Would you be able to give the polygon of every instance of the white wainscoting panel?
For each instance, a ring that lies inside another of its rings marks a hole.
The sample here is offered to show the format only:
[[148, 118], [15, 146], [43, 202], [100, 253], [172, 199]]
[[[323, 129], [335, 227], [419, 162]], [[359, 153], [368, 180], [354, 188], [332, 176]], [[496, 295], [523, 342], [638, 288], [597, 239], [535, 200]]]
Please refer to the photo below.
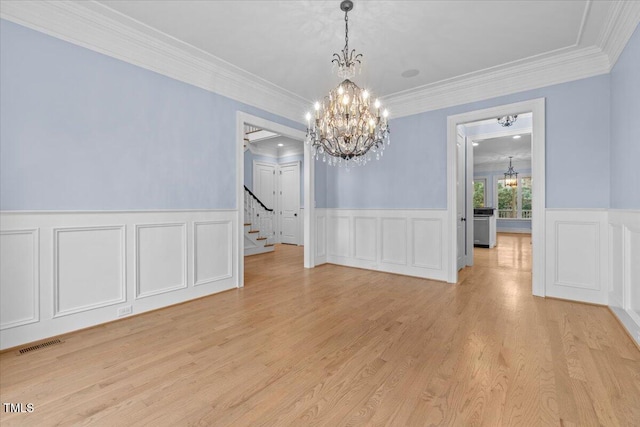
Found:
[[629, 313], [636, 323], [640, 324], [640, 228], [631, 227], [627, 227], [625, 243], [625, 251], [628, 255], [626, 266], [626, 273], [625, 282], [628, 283], [628, 289]]
[[609, 291], [609, 305], [620, 307], [624, 307], [625, 304], [623, 283], [624, 279], [624, 251], [623, 226], [619, 224], [613, 224], [609, 223], [609, 253], [610, 277], [609, 282], [610, 286]]
[[211, 221], [207, 222], [194, 222], [194, 245], [193, 254], [194, 264], [193, 269], [194, 285], [197, 286], [232, 277], [232, 247], [233, 229], [231, 221]]
[[382, 256], [381, 261], [384, 263], [389, 263], [403, 265], [407, 265], [407, 243], [408, 239], [407, 232], [407, 218], [381, 218], [382, 233]]
[[608, 237], [607, 210], [564, 210], [548, 209], [546, 213], [546, 254], [547, 258], [546, 291], [547, 296], [607, 305], [609, 287], [607, 285], [609, 260], [607, 255]]
[[351, 219], [349, 216], [341, 215], [340, 216], [329, 214], [328, 217], [328, 239], [329, 256], [334, 257], [350, 257], [350, 225]]
[[181, 211], [57, 212], [0, 212], [0, 298], [0, 348], [5, 349], [118, 319], [120, 308], [129, 308], [135, 314], [168, 306], [236, 287], [238, 283], [236, 276], [238, 235], [236, 210], [187, 210]]
[[371, 261], [375, 262], [377, 259], [377, 222], [376, 218], [366, 217], [354, 217], [354, 226], [355, 258], [364, 261]]
[[[447, 231], [446, 210], [324, 209], [323, 214], [328, 218], [326, 236], [328, 248], [327, 262], [331, 263], [439, 280], [446, 280], [446, 244], [444, 237]], [[319, 219], [316, 224], [319, 236], [322, 227]]]
[[0, 329], [6, 329], [37, 322], [39, 321], [39, 229], [23, 229], [21, 230], [4, 230], [0, 232]]
[[126, 301], [125, 268], [126, 263], [125, 232], [124, 225], [111, 226], [84, 227], [72, 228], [54, 228], [53, 264], [54, 268], [54, 317], [67, 315], [120, 303]]
[[600, 222], [556, 221], [555, 226], [555, 239], [556, 257], [554, 284], [564, 286], [581, 288], [598, 291], [600, 290], [600, 250], [601, 246], [600, 233]]
[[412, 225], [411, 236], [413, 253], [412, 266], [426, 268], [440, 271], [443, 267], [442, 260], [442, 249], [443, 245], [442, 238], [442, 226], [440, 220], [433, 218], [413, 218], [411, 221]]
[[325, 209], [321, 209], [315, 208], [315, 230], [316, 234], [315, 243], [315, 265], [320, 265], [326, 263], [327, 255], [327, 250], [326, 239], [327, 241], [326, 220], [327, 218]]
[[611, 262], [609, 306], [636, 342], [640, 345], [640, 210], [623, 210], [611, 209], [609, 213], [609, 227], [611, 235], [609, 242], [609, 254]]
[[176, 290], [186, 288], [187, 282], [186, 223], [151, 224], [136, 225], [136, 298], [142, 298]]

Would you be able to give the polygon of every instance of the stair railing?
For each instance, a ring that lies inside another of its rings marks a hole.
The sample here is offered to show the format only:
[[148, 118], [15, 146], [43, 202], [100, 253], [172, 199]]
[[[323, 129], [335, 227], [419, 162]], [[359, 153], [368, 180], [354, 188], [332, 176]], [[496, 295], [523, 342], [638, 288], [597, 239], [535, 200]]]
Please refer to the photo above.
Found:
[[271, 244], [275, 243], [275, 234], [274, 225], [275, 217], [273, 209], [270, 209], [261, 201], [244, 185], [244, 211], [245, 223], [250, 223], [250, 231], [258, 231], [258, 238], [266, 240], [266, 244]]

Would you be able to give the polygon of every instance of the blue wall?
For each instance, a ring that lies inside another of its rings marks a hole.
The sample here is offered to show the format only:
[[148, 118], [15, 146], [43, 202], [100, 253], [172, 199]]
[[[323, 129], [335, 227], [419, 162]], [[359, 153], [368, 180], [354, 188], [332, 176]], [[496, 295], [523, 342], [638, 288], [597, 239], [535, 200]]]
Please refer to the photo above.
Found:
[[325, 208], [328, 206], [327, 199], [327, 186], [328, 176], [330, 172], [333, 173], [333, 171], [327, 164], [320, 161], [313, 160], [315, 163], [315, 178], [314, 193], [315, 197], [316, 207], [321, 208]]
[[611, 196], [610, 207], [615, 208], [640, 209], [640, 26], [635, 31], [618, 60], [611, 73]]
[[303, 125], [207, 91], [6, 21], [1, 19], [0, 24], [0, 170], [0, 206], [2, 210], [94, 210], [235, 208], [236, 111], [241, 111], [298, 129], [304, 129]]
[[605, 208], [609, 206], [609, 74], [562, 84], [391, 120], [392, 143], [380, 161], [374, 161], [361, 168], [330, 170], [327, 177], [327, 208], [446, 208], [446, 126], [447, 116], [546, 96], [546, 208]]
[[[302, 130], [301, 124], [3, 20], [0, 24], [0, 209], [5, 210], [89, 210], [235, 208], [235, 136], [236, 111], [242, 111]], [[546, 148], [547, 208], [640, 208], [640, 179], [637, 164], [640, 153], [639, 33], [637, 29], [611, 74], [600, 76], [391, 120], [392, 142], [381, 160], [348, 171], [316, 162], [316, 199], [318, 207], [353, 208], [446, 208], [446, 118], [450, 115], [546, 96]]]

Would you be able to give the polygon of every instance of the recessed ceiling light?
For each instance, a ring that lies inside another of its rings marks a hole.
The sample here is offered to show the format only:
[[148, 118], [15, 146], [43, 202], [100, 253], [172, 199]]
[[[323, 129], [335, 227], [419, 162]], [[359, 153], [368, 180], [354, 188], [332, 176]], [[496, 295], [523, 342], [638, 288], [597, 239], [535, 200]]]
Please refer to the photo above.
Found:
[[402, 77], [409, 78], [414, 77], [418, 75], [420, 71], [416, 69], [408, 69], [410, 70], [406, 70], [403, 72], [401, 74]]
[[473, 146], [479, 146], [479, 143], [475, 142], [473, 142]]
[[520, 139], [521, 137], [521, 135], [517, 135], [513, 136], [513, 139]]
[[282, 143], [278, 143], [277, 145], [278, 147], [282, 147], [285, 145]]

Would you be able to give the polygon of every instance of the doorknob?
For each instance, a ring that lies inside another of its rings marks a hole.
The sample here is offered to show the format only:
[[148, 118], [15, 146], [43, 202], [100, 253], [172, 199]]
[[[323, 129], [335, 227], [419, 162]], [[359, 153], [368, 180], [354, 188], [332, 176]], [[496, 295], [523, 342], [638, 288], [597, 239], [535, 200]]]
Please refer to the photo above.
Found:
[[465, 217], [461, 217], [460, 221], [461, 220], [463, 222], [467, 221], [466, 220], [466, 218]]
[[297, 213], [293, 213], [295, 214], [293, 215], [297, 217]]

